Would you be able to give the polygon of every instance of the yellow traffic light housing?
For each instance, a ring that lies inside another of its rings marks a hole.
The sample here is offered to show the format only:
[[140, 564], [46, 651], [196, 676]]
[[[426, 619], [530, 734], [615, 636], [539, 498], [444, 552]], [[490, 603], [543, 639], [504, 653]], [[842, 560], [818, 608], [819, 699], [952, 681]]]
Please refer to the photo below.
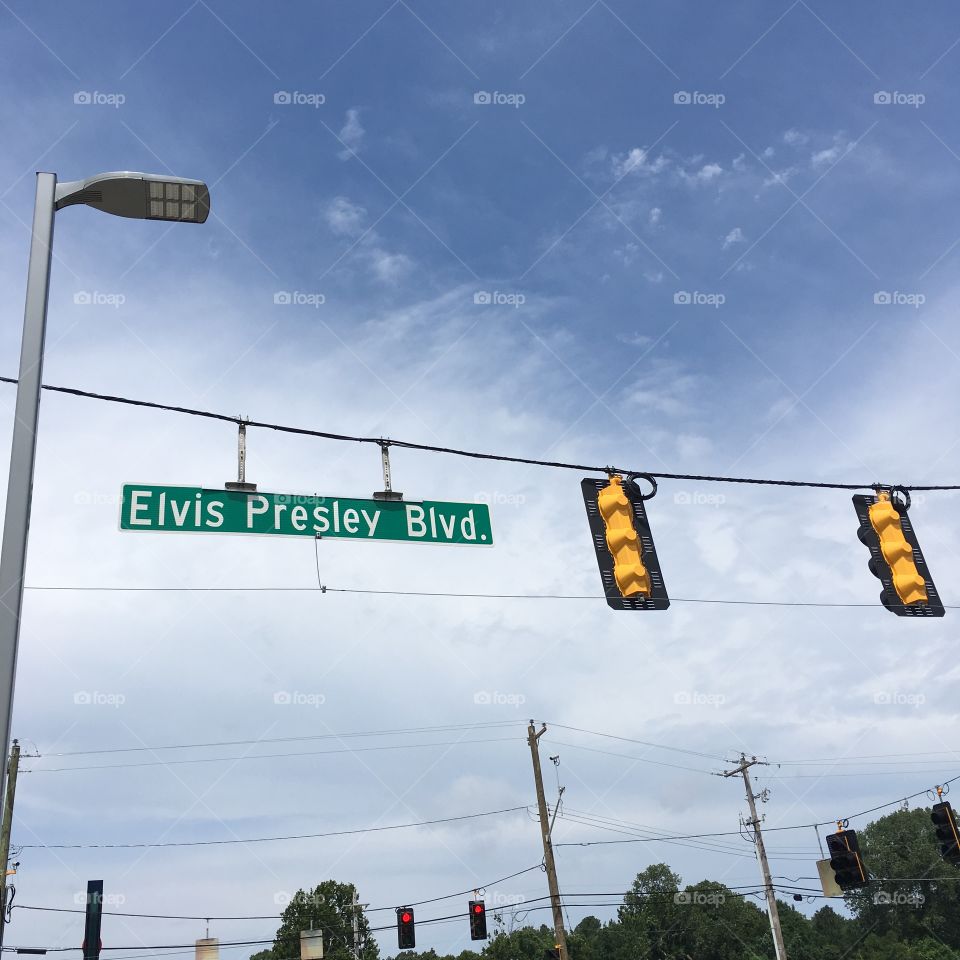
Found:
[[[944, 608], [931, 578], [908, 514], [910, 502], [908, 492], [902, 488], [886, 489], [879, 488], [874, 496], [856, 494], [852, 499], [860, 522], [858, 537], [870, 551], [871, 557], [867, 567], [884, 583], [880, 598], [885, 607], [900, 616], [944, 616]], [[896, 502], [893, 496], [895, 489], [899, 493]]]
[[879, 547], [884, 559], [891, 571], [892, 584], [901, 601], [906, 604], [924, 602], [928, 599], [924, 579], [918, 572], [913, 555], [913, 549], [904, 536], [901, 524], [900, 515], [893, 506], [888, 492], [880, 491], [875, 502], [868, 508], [871, 524], [878, 537]]
[[614, 609], [629, 610], [667, 609], [669, 603], [644, 506], [644, 498], [633, 480], [613, 473], [608, 480], [584, 479], [581, 486], [605, 594], [609, 605]]
[[598, 508], [606, 527], [606, 542], [613, 559], [614, 578], [622, 596], [630, 597], [640, 594], [648, 598], [652, 592], [649, 574], [643, 562], [642, 544], [634, 526], [632, 504], [623, 489], [622, 478], [618, 475], [613, 475], [606, 486], [598, 493]]

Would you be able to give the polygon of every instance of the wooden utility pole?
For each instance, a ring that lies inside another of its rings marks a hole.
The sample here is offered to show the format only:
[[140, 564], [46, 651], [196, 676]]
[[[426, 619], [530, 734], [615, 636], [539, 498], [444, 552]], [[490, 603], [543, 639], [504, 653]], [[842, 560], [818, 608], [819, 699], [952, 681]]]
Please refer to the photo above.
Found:
[[534, 721], [530, 720], [528, 728], [528, 742], [531, 752], [544, 853], [544, 864], [547, 874], [555, 932], [555, 946], [561, 960], [569, 960], [566, 937], [563, 919], [562, 907], [551, 838], [551, 831], [544, 791], [539, 753], [539, 738], [547, 731], [544, 723], [540, 731], [536, 733]]
[[775, 892], [770, 872], [755, 802], [758, 796], [753, 794], [748, 768], [761, 762], [755, 757], [748, 761], [743, 753], [737, 768], [724, 773], [723, 777], [742, 775], [744, 781], [751, 818], [746, 824], [753, 828], [757, 855], [761, 866], [771, 928], [777, 960], [787, 960], [787, 956], [779, 918]]
[[3, 809], [2, 824], [0, 828], [0, 947], [3, 943], [3, 935], [6, 922], [6, 900], [7, 894], [6, 879], [9, 856], [14, 801], [18, 771], [20, 752], [20, 746], [17, 739], [13, 740], [7, 771], [6, 796]]

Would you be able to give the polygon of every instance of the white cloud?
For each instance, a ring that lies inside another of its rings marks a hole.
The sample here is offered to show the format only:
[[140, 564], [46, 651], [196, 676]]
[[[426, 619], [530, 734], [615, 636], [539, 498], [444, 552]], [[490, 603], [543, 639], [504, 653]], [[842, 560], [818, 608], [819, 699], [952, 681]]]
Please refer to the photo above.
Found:
[[371, 251], [371, 262], [376, 278], [382, 282], [393, 283], [397, 281], [407, 274], [413, 265], [413, 261], [403, 253], [391, 253], [378, 248]]
[[641, 148], [633, 148], [625, 155], [615, 155], [612, 160], [612, 170], [615, 177], [619, 179], [631, 174], [651, 176], [661, 173], [671, 162], [662, 155], [650, 163], [648, 151]]
[[783, 142], [791, 146], [801, 146], [805, 144], [809, 141], [809, 137], [795, 129], [790, 128], [783, 135]]
[[337, 153], [340, 159], [345, 160], [354, 155], [360, 148], [366, 132], [360, 121], [358, 108], [351, 108], [346, 111], [345, 122], [339, 133], [339, 137], [345, 148]]
[[694, 173], [682, 172], [683, 179], [692, 184], [701, 184], [708, 183], [714, 180], [723, 173], [723, 168], [719, 165], [715, 163], [707, 163]]
[[327, 224], [334, 233], [338, 235], [354, 237], [360, 233], [366, 217], [366, 208], [352, 202], [346, 196], [336, 196], [328, 205], [324, 213]]
[[662, 215], [662, 210], [658, 207], [654, 207], [650, 210], [648, 219], [651, 226], [655, 226], [660, 223]]
[[727, 249], [732, 245], [745, 242], [745, 237], [741, 228], [738, 226], [732, 229], [725, 237], [723, 243], [723, 249]]

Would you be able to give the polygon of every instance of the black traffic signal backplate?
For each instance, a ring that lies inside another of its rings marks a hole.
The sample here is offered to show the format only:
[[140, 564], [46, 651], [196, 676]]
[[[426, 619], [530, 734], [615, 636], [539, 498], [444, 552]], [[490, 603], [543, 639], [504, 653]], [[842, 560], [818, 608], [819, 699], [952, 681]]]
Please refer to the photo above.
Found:
[[899, 514], [903, 535], [913, 552], [913, 560], [919, 574], [924, 580], [928, 599], [926, 603], [903, 604], [897, 594], [892, 582], [890, 570], [880, 550], [879, 539], [870, 521], [869, 508], [878, 501], [876, 496], [857, 494], [851, 498], [860, 523], [858, 537], [870, 551], [871, 558], [870, 569], [880, 580], [883, 586], [881, 601], [886, 607], [899, 616], [918, 617], [942, 617], [946, 612], [932, 579], [921, 550], [907, 510], [899, 503], [893, 504]]
[[643, 553], [643, 562], [650, 576], [651, 594], [650, 598], [639, 596], [628, 598], [622, 596], [614, 578], [614, 562], [606, 541], [606, 528], [598, 506], [598, 493], [609, 484], [607, 479], [586, 478], [580, 482], [604, 591], [609, 607], [619, 610], [663, 610], [668, 608], [670, 603], [663, 579], [643, 501], [624, 484], [624, 488], [633, 508], [634, 527], [641, 541]]

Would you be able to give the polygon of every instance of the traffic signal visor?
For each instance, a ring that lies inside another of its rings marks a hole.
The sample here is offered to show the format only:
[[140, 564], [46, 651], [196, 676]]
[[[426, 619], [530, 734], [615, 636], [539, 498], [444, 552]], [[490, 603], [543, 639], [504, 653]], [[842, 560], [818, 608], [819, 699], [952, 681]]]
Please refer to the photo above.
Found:
[[920, 575], [914, 561], [913, 549], [904, 536], [899, 514], [891, 501], [888, 493], [882, 491], [878, 495], [878, 500], [868, 508], [871, 524], [878, 537], [880, 549], [884, 559], [891, 571], [892, 584], [903, 604], [925, 603], [928, 599], [924, 578]]
[[626, 598], [639, 594], [648, 598], [651, 594], [651, 584], [649, 572], [643, 562], [642, 545], [634, 525], [632, 504], [623, 489], [621, 476], [612, 475], [607, 486], [600, 490], [598, 496], [598, 507], [606, 528], [606, 542], [614, 562], [614, 577], [621, 594]]

